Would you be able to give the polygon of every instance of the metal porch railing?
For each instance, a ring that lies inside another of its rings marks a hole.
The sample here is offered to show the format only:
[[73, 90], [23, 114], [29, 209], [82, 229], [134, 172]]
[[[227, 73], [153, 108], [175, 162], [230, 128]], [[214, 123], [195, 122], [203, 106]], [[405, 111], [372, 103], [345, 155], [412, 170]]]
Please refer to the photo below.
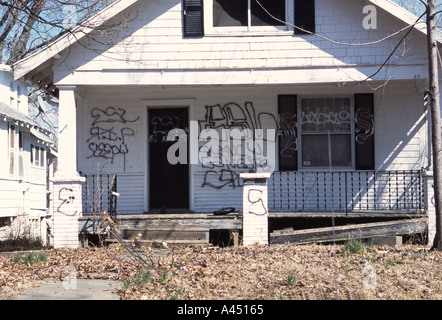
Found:
[[106, 211], [115, 221], [117, 212], [117, 174], [92, 174], [90, 175], [84, 175], [86, 180], [83, 187], [83, 215], [89, 215], [100, 214]]
[[331, 171], [305, 172], [274, 172], [268, 184], [268, 190], [269, 211], [306, 212], [326, 212], [337, 211], [341, 212], [364, 211], [407, 211], [418, 212], [424, 209], [424, 202], [422, 172], [409, 170], [407, 171]]

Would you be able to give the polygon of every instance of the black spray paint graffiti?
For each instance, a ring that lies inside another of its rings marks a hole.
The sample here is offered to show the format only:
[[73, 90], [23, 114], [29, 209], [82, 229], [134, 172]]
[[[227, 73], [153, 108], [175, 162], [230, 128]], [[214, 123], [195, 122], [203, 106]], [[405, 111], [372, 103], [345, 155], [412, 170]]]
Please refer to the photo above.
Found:
[[[170, 131], [174, 130], [179, 128], [180, 118], [176, 116], [165, 115], [160, 117], [158, 116], [153, 117], [151, 120], [152, 131], [149, 137], [149, 142], [161, 142], [165, 143], [168, 142], [167, 138]], [[186, 128], [185, 132], [189, 132], [188, 128]]]
[[[115, 128], [120, 124], [126, 124], [138, 121], [140, 117], [129, 119], [126, 118], [126, 110], [121, 108], [109, 107], [105, 109], [95, 108], [91, 110], [91, 117], [94, 119], [89, 132], [90, 136], [87, 140], [88, 148], [91, 152], [87, 158], [99, 158], [109, 160], [112, 164], [117, 155], [122, 155], [124, 167], [126, 162], [126, 155], [130, 152], [127, 143], [127, 138], [135, 136], [135, 131], [131, 128], [127, 126], [120, 128]], [[109, 124], [115, 124], [110, 128]]]
[[121, 108], [109, 107], [104, 110], [103, 110], [99, 108], [95, 108], [91, 110], [91, 115], [94, 119], [92, 126], [94, 126], [99, 123], [123, 123], [123, 124], [131, 122], [135, 122], [139, 120], [139, 117], [135, 118], [136, 119], [129, 120], [125, 118], [126, 110], [125, 110]]
[[58, 206], [57, 211], [59, 213], [63, 214], [67, 216], [73, 216], [77, 215], [78, 211], [74, 211], [73, 213], [68, 213], [64, 212], [65, 209], [67, 205], [72, 204], [74, 203], [75, 197], [73, 194], [73, 189], [67, 188], [61, 188], [59, 191], [58, 196], [58, 200], [63, 202]]
[[248, 192], [248, 201], [250, 204], [249, 213], [255, 215], [259, 216], [263, 216], [267, 214], [268, 213], [266, 205], [264, 204], [263, 195], [263, 191], [259, 189], [250, 189]]
[[[211, 129], [227, 129], [232, 130], [237, 129], [241, 131], [247, 130], [251, 130], [252, 134], [256, 134], [256, 129], [263, 129], [263, 124], [268, 129], [278, 129], [277, 120], [273, 114], [266, 112], [257, 113], [252, 102], [246, 102], [243, 107], [236, 103], [230, 102], [221, 107], [220, 104], [205, 107], [206, 111], [205, 119], [199, 122], [200, 130]], [[249, 154], [255, 155], [260, 155], [264, 154], [264, 150], [256, 150], [256, 144], [252, 145], [253, 150], [245, 150], [244, 147], [234, 150], [230, 147], [224, 151], [221, 146], [219, 151], [222, 156], [228, 149], [232, 158], [239, 156], [241, 159], [241, 163], [222, 163], [218, 164], [210, 163], [203, 163], [202, 168], [207, 169], [204, 173], [204, 179], [201, 187], [209, 187], [219, 189], [229, 186], [230, 188], [242, 187], [241, 180], [239, 176], [241, 172], [256, 172], [258, 167], [264, 168], [269, 165], [266, 163], [257, 163], [255, 158], [251, 159], [247, 158]], [[260, 137], [264, 141], [275, 141], [275, 137]]]

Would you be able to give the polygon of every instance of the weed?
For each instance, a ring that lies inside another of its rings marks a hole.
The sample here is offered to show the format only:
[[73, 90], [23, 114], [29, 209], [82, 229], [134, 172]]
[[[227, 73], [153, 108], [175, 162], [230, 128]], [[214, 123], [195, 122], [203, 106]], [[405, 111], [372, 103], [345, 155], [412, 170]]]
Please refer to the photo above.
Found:
[[175, 290], [175, 294], [171, 297], [171, 300], [180, 300], [180, 297], [184, 290], [183, 288], [178, 288]]
[[366, 253], [366, 245], [362, 240], [358, 239], [353, 239], [348, 241], [343, 245], [342, 252], [344, 256], [347, 256], [353, 254], [362, 254]]
[[288, 276], [287, 277], [287, 283], [290, 287], [291, 286], [295, 284], [295, 279], [296, 281], [294, 274], [293, 276], [292, 272], [289, 272]]
[[46, 262], [46, 255], [42, 254], [43, 253], [38, 254], [30, 253], [25, 254], [27, 255], [21, 254], [17, 254], [13, 259], [13, 263], [20, 263], [25, 264], [29, 266], [33, 265], [40, 262]]
[[386, 267], [390, 266], [394, 266], [399, 263], [399, 261], [395, 259], [387, 259], [385, 260], [381, 260], [381, 264]]
[[146, 271], [141, 273], [141, 272], [137, 274], [136, 278], [135, 282], [136, 280], [137, 285], [142, 286], [143, 286], [153, 281], [152, 280], [151, 274], [149, 270]]
[[124, 278], [123, 283], [121, 291], [124, 293], [128, 291], [128, 290], [132, 285], [132, 281], [128, 279], [125, 279]]
[[161, 273], [160, 277], [160, 281], [162, 282], [166, 282], [168, 280], [169, 276], [167, 269], [164, 269]]

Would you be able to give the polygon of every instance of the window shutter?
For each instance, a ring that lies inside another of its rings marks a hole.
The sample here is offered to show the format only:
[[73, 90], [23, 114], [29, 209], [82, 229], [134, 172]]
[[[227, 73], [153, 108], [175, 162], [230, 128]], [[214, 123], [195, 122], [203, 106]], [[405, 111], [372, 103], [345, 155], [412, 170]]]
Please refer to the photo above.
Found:
[[204, 36], [203, 0], [183, 0], [183, 21], [184, 37], [200, 37]]
[[355, 108], [355, 136], [356, 170], [375, 170], [374, 128], [374, 95], [370, 93], [368, 94], [355, 94], [354, 100]]
[[[294, 4], [295, 16], [294, 14], [295, 20], [295, 25], [300, 28], [315, 33], [315, 0], [295, 0]], [[309, 34], [296, 28], [295, 27], [294, 34]]]
[[297, 95], [280, 95], [278, 98], [278, 138], [279, 160], [279, 171], [294, 171], [298, 170], [298, 145], [297, 116]]

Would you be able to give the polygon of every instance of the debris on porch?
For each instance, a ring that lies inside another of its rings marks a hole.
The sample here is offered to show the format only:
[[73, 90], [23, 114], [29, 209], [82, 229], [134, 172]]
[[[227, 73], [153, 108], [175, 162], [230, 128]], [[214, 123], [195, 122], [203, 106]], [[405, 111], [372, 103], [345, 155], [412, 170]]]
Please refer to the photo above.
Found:
[[386, 221], [355, 224], [331, 227], [325, 227], [297, 230], [288, 230], [286, 229], [273, 231], [270, 235], [270, 244], [288, 244], [286, 243], [299, 244], [316, 243], [338, 241], [344, 241], [352, 239], [357, 239], [370, 238], [378, 236], [397, 236], [415, 234], [423, 234], [427, 232], [427, 218], [418, 218], [416, 219], [404, 219], [392, 221]]

